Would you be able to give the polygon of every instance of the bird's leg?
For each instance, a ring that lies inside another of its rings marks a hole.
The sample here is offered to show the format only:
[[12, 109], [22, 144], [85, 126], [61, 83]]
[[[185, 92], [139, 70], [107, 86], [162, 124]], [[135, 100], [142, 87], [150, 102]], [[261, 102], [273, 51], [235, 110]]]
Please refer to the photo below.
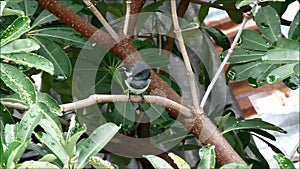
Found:
[[142, 103], [145, 103], [145, 99], [143, 95], [144, 94], [138, 94], [141, 96], [142, 100], [141, 104]]

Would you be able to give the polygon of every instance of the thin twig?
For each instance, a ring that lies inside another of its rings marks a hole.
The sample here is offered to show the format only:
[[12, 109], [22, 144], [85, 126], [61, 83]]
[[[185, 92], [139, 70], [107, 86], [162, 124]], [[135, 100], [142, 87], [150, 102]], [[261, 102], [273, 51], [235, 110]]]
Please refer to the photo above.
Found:
[[206, 91], [201, 102], [200, 107], [202, 107], [203, 108], [207, 99], [215, 84], [218, 78], [223, 70], [225, 65], [232, 54], [235, 47], [238, 41], [245, 26], [250, 17], [251, 12], [248, 12], [244, 14], [244, 18], [242, 23], [238, 31], [237, 35], [236, 35], [232, 44], [220, 66], [218, 69]]
[[123, 31], [124, 35], [127, 35], [129, 23], [130, 11], [130, 4], [133, 2], [131, 0], [127, 0], [126, 3], [126, 12], [125, 16], [124, 27]]
[[[146, 103], [159, 105], [168, 108], [175, 110], [181, 113], [184, 117], [188, 118], [192, 117], [192, 113], [191, 110], [180, 104], [169, 99], [160, 96], [156, 96], [150, 95], [144, 96], [144, 100], [139, 96], [131, 96], [129, 101], [128, 96], [126, 95], [102, 95], [94, 94], [85, 99], [70, 103], [60, 105], [61, 108], [63, 113], [64, 113], [84, 108], [94, 105], [98, 103], [119, 102], [128, 102], [128, 101], [135, 103], [142, 103], [142, 102]], [[19, 103], [14, 103], [1, 101], [1, 103], [7, 107], [24, 110], [28, 110], [28, 107]]]
[[200, 113], [203, 111], [200, 111], [199, 107], [199, 103], [197, 91], [194, 75], [188, 56], [184, 43], [179, 24], [177, 16], [176, 6], [176, 2], [175, 0], [171, 0], [172, 19], [173, 20], [174, 30], [175, 33], [177, 38], [178, 38], [179, 45], [182, 53], [185, 65], [188, 73], [187, 73], [189, 78], [192, 95], [193, 103], [194, 108], [196, 113]]
[[120, 41], [120, 39], [118, 35], [108, 23], [102, 15], [93, 4], [90, 0], [84, 0], [82, 1], [86, 4], [87, 8], [89, 8], [95, 15], [105, 28], [115, 41], [118, 42]]

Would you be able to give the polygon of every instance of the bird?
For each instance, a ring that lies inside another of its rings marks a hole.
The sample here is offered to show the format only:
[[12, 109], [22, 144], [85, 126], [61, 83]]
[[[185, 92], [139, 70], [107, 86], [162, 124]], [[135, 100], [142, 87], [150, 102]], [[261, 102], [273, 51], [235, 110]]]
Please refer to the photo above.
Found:
[[[151, 77], [150, 68], [146, 62], [142, 61], [138, 61], [133, 64], [133, 65], [126, 67], [122, 68], [124, 69], [124, 75], [125, 83], [130, 93], [137, 94], [141, 96], [144, 101], [144, 99], [142, 93], [146, 91], [149, 86], [151, 82]], [[129, 96], [129, 101], [130, 99], [130, 94]]]

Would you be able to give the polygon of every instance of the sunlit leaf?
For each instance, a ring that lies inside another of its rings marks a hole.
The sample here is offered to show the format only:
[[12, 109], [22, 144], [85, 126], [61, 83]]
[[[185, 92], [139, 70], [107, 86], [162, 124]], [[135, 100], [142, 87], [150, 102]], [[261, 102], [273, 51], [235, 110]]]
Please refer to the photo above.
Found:
[[1, 71], [0, 76], [4, 83], [15, 92], [20, 96], [20, 97], [27, 105], [31, 105], [37, 101], [36, 97], [36, 93], [35, 88], [33, 84], [30, 79], [21, 72], [16, 68], [10, 65], [4, 64], [5, 63], [0, 63], [0, 69]]
[[118, 131], [121, 128], [112, 123], [107, 123], [97, 128], [88, 138], [81, 140], [78, 144], [78, 151], [79, 155], [78, 159], [78, 163], [75, 164], [75, 168], [81, 168], [85, 167], [91, 157], [97, 154], [112, 138]]
[[242, 34], [241, 35], [240, 39], [238, 43], [239, 46], [245, 49], [254, 50], [263, 51], [267, 51], [271, 44], [258, 33], [252, 30], [243, 30]]
[[30, 27], [30, 25], [31, 19], [26, 16], [22, 17], [20, 17], [16, 19], [13, 23], [6, 28], [6, 30], [4, 30], [0, 36], [0, 47], [1, 47], [10, 42], [14, 40], [19, 38], [22, 35], [28, 31], [29, 31]]
[[10, 61], [12, 61], [18, 64], [26, 66], [40, 70], [42, 70], [52, 75], [54, 74], [54, 67], [52, 63], [47, 59], [44, 57], [43, 56], [32, 53], [28, 53], [22, 52], [20, 53], [16, 53], [0, 55], [0, 58]]
[[202, 147], [199, 151], [200, 162], [198, 166], [198, 169], [206, 168], [207, 169], [214, 169], [215, 167], [216, 162], [215, 147], [214, 145], [210, 145]]
[[294, 18], [293, 22], [292, 22], [288, 33], [288, 37], [291, 39], [297, 40], [299, 43], [300, 39], [300, 32], [299, 34], [300, 30], [300, 11], [298, 11], [298, 12]]
[[144, 155], [143, 157], [147, 159], [152, 165], [155, 169], [170, 168], [171, 168], [173, 167], [169, 165], [166, 161], [159, 157], [152, 155]]

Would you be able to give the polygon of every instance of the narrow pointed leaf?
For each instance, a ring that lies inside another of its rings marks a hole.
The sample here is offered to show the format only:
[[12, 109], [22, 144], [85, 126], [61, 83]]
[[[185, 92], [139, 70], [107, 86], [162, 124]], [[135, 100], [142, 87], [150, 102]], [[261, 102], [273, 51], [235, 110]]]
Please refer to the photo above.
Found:
[[299, 34], [300, 30], [300, 11], [298, 11], [298, 12], [294, 18], [294, 19], [290, 27], [288, 34], [288, 38], [295, 40], [299, 42], [300, 40], [300, 32]]
[[179, 169], [190, 169], [190, 167], [187, 162], [182, 159], [182, 158], [178, 156], [173, 153], [168, 153], [168, 156], [171, 157], [171, 158], [177, 166]]
[[30, 27], [30, 24], [31, 20], [26, 16], [22, 17], [20, 17], [16, 19], [13, 23], [6, 28], [0, 36], [0, 47], [1, 47], [10, 42], [16, 39], [17, 39], [26, 32], [29, 31]]
[[171, 165], [161, 158], [153, 155], [144, 155], [143, 157], [147, 159], [152, 165], [155, 169], [169, 168], [167, 169], [169, 169], [173, 167]]
[[107, 123], [99, 127], [86, 139], [79, 142], [78, 147], [79, 156], [78, 159], [78, 163], [76, 163], [75, 168], [84, 168], [87, 164], [90, 158], [98, 153], [112, 138], [118, 131], [121, 128], [112, 123]]
[[38, 92], [38, 94], [37, 92], [38, 101], [43, 103], [47, 105], [47, 106], [53, 114], [58, 115], [56, 116], [61, 116], [63, 115], [61, 111], [62, 111], [60, 106], [58, 105], [57, 101], [47, 94], [45, 93]]
[[256, 24], [262, 33], [272, 42], [274, 42], [281, 38], [281, 37], [280, 18], [278, 14], [275, 9], [270, 6], [266, 6], [260, 8], [255, 16], [255, 20]]
[[[58, 18], [47, 10], [46, 9], [42, 11], [36, 19], [33, 24], [32, 27], [34, 27], [47, 23], [52, 22], [58, 20]], [[76, 13], [77, 12], [81, 10], [82, 8], [82, 6], [77, 4], [74, 4], [68, 7], [68, 8], [72, 10], [72, 11]]]
[[68, 163], [68, 156], [65, 151], [62, 145], [55, 139], [49, 134], [48, 133], [38, 132], [40, 133], [35, 133], [36, 138], [42, 143], [48, 147], [52, 152], [52, 153], [56, 155], [59, 160], [65, 165], [69, 164]]
[[267, 51], [271, 44], [258, 33], [252, 30], [243, 30], [242, 34], [241, 35], [240, 39], [238, 43], [239, 46], [245, 49], [260, 51]]
[[227, 76], [230, 80], [234, 81], [238, 81], [245, 80], [248, 78], [249, 74], [252, 70], [256, 68], [262, 63], [258, 61], [256, 62], [252, 62], [244, 64], [236, 65], [235, 65], [228, 71]]
[[1, 54], [15, 53], [22, 52], [29, 52], [37, 50], [40, 48], [39, 44], [35, 41], [31, 39], [17, 39], [7, 44], [2, 47], [1, 48]]
[[60, 46], [53, 42], [47, 39], [34, 37], [36, 38], [33, 38], [39, 42], [41, 47], [39, 51], [39, 53], [51, 61], [54, 66], [54, 76], [59, 80], [64, 80], [71, 76], [71, 64], [69, 59], [67, 55]]
[[35, 104], [27, 111], [18, 125], [18, 128], [17, 139], [21, 141], [24, 141], [31, 138], [32, 133], [34, 129], [38, 124], [42, 117], [44, 111], [47, 111], [47, 107], [45, 107], [45, 105], [41, 103], [36, 103], [38, 104]]
[[276, 161], [280, 169], [295, 169], [295, 167], [292, 161], [286, 157], [282, 154], [279, 153], [273, 156], [273, 157]]
[[81, 48], [87, 43], [87, 39], [81, 35], [72, 28], [64, 26], [56, 26], [54, 27], [49, 27], [30, 31], [30, 35], [33, 36], [48, 38], [62, 43], [66, 45], [68, 45]]
[[31, 105], [35, 103], [37, 99], [36, 98], [36, 93], [35, 88], [33, 84], [30, 79], [21, 72], [16, 68], [10, 65], [4, 64], [5, 63], [0, 63], [0, 69], [1, 71], [0, 76], [4, 83], [15, 92], [20, 96], [20, 97], [27, 105]]
[[[254, 51], [246, 49], [241, 48], [237, 48], [233, 50], [233, 52], [228, 61], [230, 64], [245, 63], [260, 60], [261, 58], [265, 53], [266, 52], [260, 51]], [[220, 57], [222, 61], [225, 57], [228, 51], [226, 51], [222, 53]]]
[[39, 70], [42, 70], [52, 75], [54, 74], [54, 67], [52, 63], [47, 59], [44, 57], [43, 56], [32, 53], [28, 53], [23, 52], [19, 53], [16, 53], [0, 55], [0, 58], [10, 61], [12, 61], [18, 64], [30, 67], [35, 68]]
[[276, 69], [275, 69], [268, 74], [267, 79], [267, 83], [270, 84], [274, 84], [279, 82], [289, 77], [290, 76], [294, 75], [294, 66], [297, 64], [287, 64], [282, 66], [281, 66]]
[[236, 130], [251, 129], [261, 129], [272, 130], [283, 133], [285, 133], [287, 132], [283, 129], [270, 123], [264, 121], [258, 118], [252, 119], [246, 119], [248, 120], [241, 119], [237, 119], [230, 117], [232, 118], [228, 118], [228, 119], [225, 126], [224, 127], [224, 131], [221, 133], [225, 133]]
[[215, 150], [215, 146], [211, 145], [206, 146], [202, 147], [199, 151], [200, 162], [198, 166], [198, 169], [203, 169], [201, 168], [209, 169], [213, 169], [215, 168], [216, 160]]
[[23, 168], [30, 169], [45, 168], [57, 169], [61, 168], [57, 166], [48, 162], [36, 161], [27, 161], [23, 162], [23, 163], [16, 166], [16, 169], [20, 169], [18, 168], [22, 169]]

